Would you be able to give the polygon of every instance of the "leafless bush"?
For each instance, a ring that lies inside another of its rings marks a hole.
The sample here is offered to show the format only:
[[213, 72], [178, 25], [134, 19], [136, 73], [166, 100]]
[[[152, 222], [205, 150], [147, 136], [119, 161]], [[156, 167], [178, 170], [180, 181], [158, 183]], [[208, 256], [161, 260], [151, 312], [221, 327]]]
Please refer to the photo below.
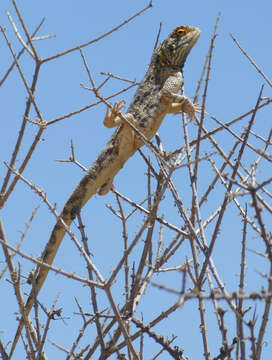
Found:
[[[158, 157], [149, 149], [140, 149], [142, 172], [133, 175], [147, 180], [141, 191], [141, 199], [137, 200], [116, 189], [111, 190], [115, 200], [108, 207], [107, 217], [114, 217], [120, 224], [119, 239], [114, 238], [114, 246], [119, 254], [114, 253], [112, 263], [106, 248], [112, 239], [103, 239], [105, 258], [96, 256], [97, 249], [91, 228], [97, 215], [92, 209], [83, 211], [85, 218], [78, 217], [76, 234], [68, 233], [74, 242], [80, 237], [80, 246], [70, 251], [81, 253], [77, 271], [60, 269], [57, 264], [50, 266], [51, 272], [57, 273], [59, 281], [67, 278], [66, 293], [74, 302], [74, 311], [71, 316], [55, 282], [47, 279], [41, 295], [37, 296], [33, 312], [26, 323], [17, 351], [31, 359], [44, 359], [51, 343], [58, 359], [61, 352], [68, 359], [112, 358], [125, 359], [154, 359], [158, 358], [191, 359], [190, 351], [180, 334], [188, 332], [198, 333], [200, 328], [201, 337], [194, 342], [201, 359], [261, 359], [264, 346], [271, 346], [267, 333], [269, 324], [272, 289], [272, 258], [270, 226], [271, 206], [271, 178], [269, 171], [272, 158], [270, 154], [271, 131], [261, 110], [270, 106], [272, 99], [263, 97], [263, 87], [251, 108], [224, 123], [206, 111], [206, 105], [218, 24], [217, 20], [193, 102], [200, 102], [202, 111], [196, 124], [188, 123], [186, 118], [180, 115], [184, 136], [183, 145], [169, 153], [158, 135], [153, 141]], [[41, 57], [37, 46], [44, 38], [38, 36], [43, 20], [32, 34], [14, 0], [15, 20], [8, 14], [10, 22], [22, 47], [18, 53], [3, 26], [0, 31], [13, 60], [10, 67], [1, 73], [0, 86], [4, 89], [11, 76], [16, 76], [24, 85], [23, 91], [27, 98], [20, 126], [12, 130], [18, 134], [16, 142], [9, 147], [10, 159], [2, 173], [1, 206], [4, 212], [6, 207], [19, 207], [11, 196], [23, 198], [26, 203], [33, 190], [55, 217], [59, 216], [54, 201], [46, 193], [47, 183], [36, 185], [24, 174], [48, 128], [59, 122], [65, 128], [65, 121], [89, 110], [93, 111], [103, 101], [113, 99], [136, 85], [135, 81], [108, 73], [102, 83], [96, 86], [101, 93], [108, 82], [117, 79], [125, 87], [106, 97], [46, 121], [39, 104], [40, 99], [38, 81], [42, 72], [48, 63], [63, 61], [66, 57], [83, 50], [82, 57], [88, 63], [88, 56], [84, 56], [84, 50], [124, 26], [150, 8], [152, 4], [103, 35], [47, 57]], [[11, 225], [10, 220], [1, 219], [0, 234], [4, 259], [1, 272], [3, 282], [13, 289], [11, 306], [0, 310], [9, 314], [12, 320], [11, 329], [15, 329], [24, 313], [25, 293], [29, 294], [35, 268], [28, 276], [29, 268], [39, 265], [39, 257], [20, 249], [29, 236], [29, 228], [44, 221], [40, 212], [34, 209], [19, 242], [16, 246], [3, 229]], [[7, 325], [1, 325], [5, 340], [0, 340], [0, 351], [3, 359], [8, 359], [15, 333], [9, 331]], [[234, 41], [270, 87], [271, 83], [233, 36]], [[69, 161], [85, 169], [78, 161], [72, 143]], [[21, 65], [22, 59], [35, 65], [32, 73]], [[47, 302], [47, 291], [54, 291], [56, 298], [52, 305]], [[263, 134], [255, 132], [254, 127], [257, 121], [263, 124]], [[45, 242], [42, 232], [43, 241], [39, 241], [37, 253], [42, 253]], [[68, 340], [63, 343], [62, 332], [69, 333]], [[31, 170], [32, 178], [39, 169], [37, 164]], [[32, 140], [27, 131], [36, 126]], [[68, 181], [72, 187], [74, 183], [72, 178]], [[69, 244], [67, 240], [60, 251]], [[212, 126], [206, 126], [207, 118]]]

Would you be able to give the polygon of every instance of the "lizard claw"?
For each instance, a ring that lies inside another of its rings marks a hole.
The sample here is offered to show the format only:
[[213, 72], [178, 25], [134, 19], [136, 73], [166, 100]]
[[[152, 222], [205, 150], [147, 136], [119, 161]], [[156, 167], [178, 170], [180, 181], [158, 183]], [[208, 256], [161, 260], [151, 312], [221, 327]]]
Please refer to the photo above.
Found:
[[203, 107], [199, 106], [199, 103], [192, 103], [190, 100], [183, 105], [183, 111], [189, 116], [190, 120], [197, 119], [196, 114], [197, 113], [201, 113]]
[[108, 104], [112, 106], [111, 107], [107, 106], [106, 116], [105, 117], [104, 121], [104, 125], [109, 128], [117, 126], [119, 124], [117, 123], [118, 115], [117, 115], [125, 106], [125, 100], [122, 100], [115, 102], [113, 106], [112, 105], [111, 103]]
[[195, 105], [187, 98], [183, 105], [182, 110], [184, 112], [188, 115], [191, 120], [195, 118], [196, 117], [195, 113], [197, 112]]
[[125, 100], [121, 100], [116, 102], [112, 105], [112, 103], [110, 103], [108, 104], [112, 106], [110, 107], [111, 106], [107, 106], [106, 116], [107, 115], [111, 116], [111, 114], [115, 114], [119, 112], [120, 112], [121, 109], [125, 107]]
[[116, 114], [121, 111], [121, 108], [122, 110], [125, 106], [125, 100], [121, 100], [119, 101], [114, 103], [114, 104], [112, 108], [112, 113], [115, 113]]

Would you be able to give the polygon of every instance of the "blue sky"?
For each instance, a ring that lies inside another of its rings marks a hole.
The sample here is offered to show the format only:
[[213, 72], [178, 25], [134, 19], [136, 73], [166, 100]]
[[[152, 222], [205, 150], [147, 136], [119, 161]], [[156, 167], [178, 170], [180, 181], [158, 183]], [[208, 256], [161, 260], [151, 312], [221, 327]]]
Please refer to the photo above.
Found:
[[[208, 93], [207, 112], [226, 122], [254, 107], [260, 88], [264, 81], [232, 41], [231, 32], [268, 76], [272, 78], [271, 61], [272, 54], [271, 39], [271, 1], [207, 1], [153, 0], [153, 7], [116, 32], [83, 50], [97, 85], [106, 78], [99, 72], [110, 72], [124, 78], [140, 81], [147, 68], [160, 22], [162, 22], [161, 39], [165, 38], [176, 26], [185, 25], [198, 26], [201, 30], [201, 37], [186, 62], [184, 71], [186, 95], [192, 97], [197, 86], [217, 16], [221, 12], [214, 52]], [[69, 158], [71, 138], [74, 143], [77, 160], [88, 168], [111, 135], [111, 131], [102, 126], [106, 107], [102, 104], [80, 114], [50, 126], [45, 130], [43, 137], [24, 173], [27, 178], [45, 191], [51, 203], [56, 203], [58, 212], [84, 173], [75, 166], [54, 161]], [[47, 57], [93, 39], [109, 30], [147, 5], [148, 1], [57, 1], [18, 1], [17, 4], [28, 28], [31, 33], [44, 16], [45, 22], [38, 35], [56, 34], [56, 38], [35, 42], [40, 57]], [[81, 88], [79, 84], [90, 85], [78, 51], [47, 63], [42, 67], [35, 97], [44, 119], [48, 121], [96, 101], [93, 94]], [[120, 224], [105, 206], [106, 202], [116, 207], [115, 198], [111, 193], [104, 197], [94, 197], [87, 205], [84, 214], [86, 224], [96, 263], [103, 272], [104, 278], [108, 277], [120, 254]], [[25, 107], [26, 93], [22, 82], [15, 69], [0, 89], [1, 113], [0, 171], [2, 180], [6, 170], [3, 161], [10, 160]], [[64, 308], [64, 316], [68, 325], [59, 320], [50, 338], [63, 343], [71, 341], [69, 330], [76, 309], [73, 297], [77, 293], [86, 307], [89, 303], [87, 289], [78, 289], [78, 285], [54, 275], [47, 279], [47, 288], [41, 294], [42, 300], [49, 307], [59, 290], [60, 294], [59, 306]], [[25, 184], [19, 183], [1, 214], [9, 242], [14, 245], [20, 238], [20, 233], [40, 200]], [[115, 186], [135, 201], [140, 201], [146, 187], [145, 168], [140, 156], [136, 155], [116, 177]], [[48, 239], [55, 220], [42, 203], [24, 242], [23, 251], [37, 256]], [[225, 233], [230, 242], [222, 241], [216, 248], [219, 269], [223, 271], [225, 281], [238, 282], [239, 260], [233, 252], [234, 233]], [[195, 347], [195, 338], [199, 342], [199, 318], [194, 314], [195, 320], [182, 312], [178, 321], [188, 323], [186, 330], [180, 330], [178, 343], [185, 351], [190, 360], [199, 359], [203, 351]], [[17, 307], [13, 302], [13, 290], [6, 280], [1, 280], [2, 303], [1, 319], [6, 326], [2, 337], [5, 342], [10, 338], [16, 325], [12, 311]], [[182, 126], [178, 117], [168, 116], [159, 132], [166, 150], [172, 150], [183, 144]], [[84, 275], [86, 270], [69, 239], [61, 247], [55, 262], [56, 266]], [[0, 7], [0, 25], [4, 26], [14, 49], [18, 51], [21, 47], [14, 34], [5, 11], [10, 12], [18, 27], [19, 23], [11, 1], [2, 0]], [[16, 165], [20, 164], [37, 130], [34, 125], [29, 124]], [[0, 39], [1, 57], [0, 79], [12, 60], [1, 35]], [[21, 59], [20, 63], [30, 84], [32, 80], [34, 64], [26, 53]], [[255, 131], [265, 135], [271, 117], [265, 109]], [[102, 95], [107, 96], [123, 87], [122, 83], [112, 79], [103, 90]], [[125, 99], [128, 106], [134, 92], [134, 88], [115, 100]], [[258, 268], [258, 260], [249, 254], [249, 261], [256, 262], [256, 266], [252, 273], [266, 270]], [[169, 295], [163, 296], [157, 291], [157, 302], [169, 301]], [[204, 126], [212, 129], [215, 125], [208, 115]], [[33, 265], [24, 263], [23, 272], [26, 276]], [[57, 351], [49, 345], [47, 349], [49, 359]], [[147, 295], [146, 306], [152, 307], [154, 300]], [[263, 96], [270, 96], [270, 87], [266, 84]], [[222, 145], [229, 148], [229, 138], [222, 138]], [[264, 360], [271, 352], [271, 345], [264, 350]], [[169, 219], [175, 219], [176, 213], [169, 210]], [[186, 304], [185, 313], [190, 314], [191, 304]], [[176, 321], [170, 319], [169, 334]], [[234, 226], [241, 230], [241, 219]], [[174, 287], [176, 279], [169, 279], [169, 283]], [[232, 268], [229, 258], [238, 266]], [[262, 175], [269, 174], [270, 169], [265, 169]], [[22, 354], [22, 349], [18, 348], [18, 359]], [[217, 348], [212, 345], [210, 349], [216, 353]], [[124, 289], [115, 288], [117, 294]], [[254, 289], [254, 281], [249, 288]], [[149, 344], [151, 353], [154, 348]], [[233, 210], [236, 217], [238, 210]], [[211, 337], [216, 336], [211, 330]], [[211, 147], [202, 150], [210, 151]], [[140, 225], [134, 227], [135, 232]]]

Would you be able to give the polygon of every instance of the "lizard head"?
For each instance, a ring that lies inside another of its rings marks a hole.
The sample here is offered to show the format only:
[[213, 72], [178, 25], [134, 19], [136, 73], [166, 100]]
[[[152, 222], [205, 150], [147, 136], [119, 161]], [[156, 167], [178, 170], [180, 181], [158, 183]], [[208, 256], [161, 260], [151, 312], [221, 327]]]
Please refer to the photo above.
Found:
[[177, 69], [182, 69], [186, 59], [190, 51], [194, 45], [197, 41], [200, 35], [200, 31], [197, 27], [183, 26], [179, 26], [163, 41], [157, 50], [161, 62], [164, 66], [168, 66]]

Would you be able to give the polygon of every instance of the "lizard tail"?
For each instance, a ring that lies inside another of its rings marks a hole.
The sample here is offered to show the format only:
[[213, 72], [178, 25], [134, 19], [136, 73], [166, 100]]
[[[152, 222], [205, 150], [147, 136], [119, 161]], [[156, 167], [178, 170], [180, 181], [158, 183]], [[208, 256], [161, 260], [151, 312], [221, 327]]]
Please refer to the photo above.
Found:
[[[126, 154], [116, 148], [116, 144], [119, 134], [117, 133], [113, 137], [115, 143], [110, 141], [81, 180], [66, 203], [60, 216], [67, 226], [69, 227], [74, 219], [89, 199], [92, 196], [96, 194], [99, 188], [111, 181], [115, 175], [123, 166], [126, 161], [137, 150], [134, 148], [126, 149]], [[46, 245], [41, 257], [43, 262], [51, 266], [59, 247], [66, 232], [61, 220], [58, 220], [54, 227], [49, 240]], [[35, 294], [37, 296], [47, 276], [49, 271], [48, 267], [39, 266], [39, 271], [35, 283]], [[24, 320], [21, 318], [10, 352], [9, 358], [11, 358], [17, 344], [22, 330], [24, 326]], [[33, 305], [35, 297], [33, 289], [32, 289], [25, 306], [25, 316], [28, 316]]]
[[[59, 247], [64, 236], [66, 231], [59, 220], [56, 224], [52, 232], [49, 240], [44, 250], [42, 257], [42, 261], [50, 265], [51, 265], [53, 261]], [[35, 283], [35, 292], [36, 296], [37, 296], [46, 278], [49, 271], [49, 268], [41, 266], [37, 277]], [[20, 337], [21, 332], [24, 326], [24, 321], [21, 317], [17, 331], [14, 338], [9, 357], [11, 359], [12, 356], [18, 341]], [[32, 289], [25, 305], [24, 314], [27, 318], [29, 314], [34, 303], [35, 298], [33, 289]], [[66, 218], [62, 217], [65, 222], [67, 226], [70, 226], [72, 219], [70, 218]]]

